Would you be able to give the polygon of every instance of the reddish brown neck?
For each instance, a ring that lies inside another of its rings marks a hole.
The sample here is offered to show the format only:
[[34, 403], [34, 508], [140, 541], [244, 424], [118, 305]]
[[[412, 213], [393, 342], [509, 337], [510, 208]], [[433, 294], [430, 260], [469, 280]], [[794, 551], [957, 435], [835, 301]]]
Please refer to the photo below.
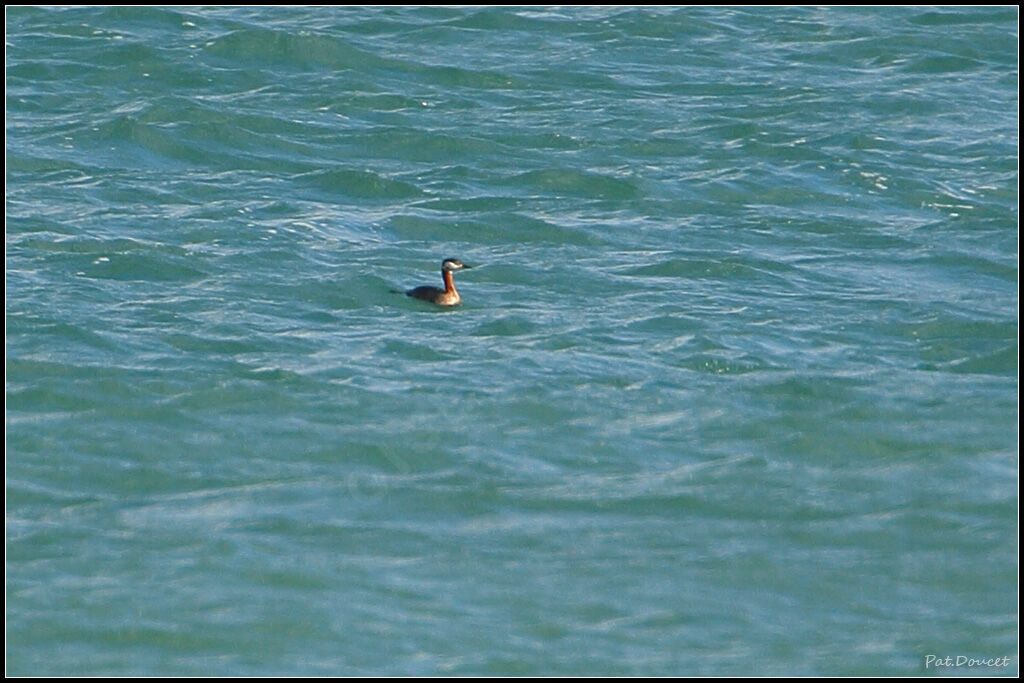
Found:
[[455, 289], [453, 275], [452, 271], [443, 270], [442, 274], [445, 286], [445, 290], [448, 294], [456, 291]]

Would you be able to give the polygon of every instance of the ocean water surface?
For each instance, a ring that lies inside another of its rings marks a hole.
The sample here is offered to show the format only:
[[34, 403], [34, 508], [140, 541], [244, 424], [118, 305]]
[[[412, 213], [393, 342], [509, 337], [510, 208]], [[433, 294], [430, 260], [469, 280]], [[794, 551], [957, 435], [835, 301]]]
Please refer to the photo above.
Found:
[[[1018, 668], [1018, 8], [242, 7], [8, 7], [6, 18], [6, 654], [8, 675], [152, 675], [1017, 675]], [[440, 283], [440, 261], [452, 256], [476, 266], [456, 276], [464, 304], [443, 310], [401, 295], [409, 286]]]

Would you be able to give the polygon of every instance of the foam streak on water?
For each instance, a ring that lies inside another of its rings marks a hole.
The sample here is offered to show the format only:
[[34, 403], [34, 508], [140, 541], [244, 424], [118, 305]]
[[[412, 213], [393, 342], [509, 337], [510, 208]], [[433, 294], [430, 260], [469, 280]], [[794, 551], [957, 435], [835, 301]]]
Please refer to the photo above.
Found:
[[[1017, 8], [283, 8], [18, 8], [7, 11], [6, 371], [7, 375], [7, 672], [16, 675], [869, 675], [929, 673], [927, 655], [1010, 659], [944, 673], [1016, 674], [1017, 669], [1018, 75]], [[464, 305], [444, 312], [394, 292], [440, 281], [440, 260], [451, 255], [479, 267], [457, 274]]]

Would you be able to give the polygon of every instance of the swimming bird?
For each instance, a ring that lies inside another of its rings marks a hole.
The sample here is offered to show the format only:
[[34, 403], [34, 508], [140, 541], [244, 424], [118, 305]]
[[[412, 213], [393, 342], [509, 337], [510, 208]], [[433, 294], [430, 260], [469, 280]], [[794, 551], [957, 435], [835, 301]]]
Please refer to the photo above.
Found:
[[461, 302], [461, 298], [454, 285], [453, 272], [459, 270], [472, 268], [464, 264], [460, 260], [448, 258], [443, 261], [441, 270], [445, 287], [443, 290], [439, 288], [430, 286], [420, 286], [405, 292], [409, 296], [443, 306], [455, 306]]

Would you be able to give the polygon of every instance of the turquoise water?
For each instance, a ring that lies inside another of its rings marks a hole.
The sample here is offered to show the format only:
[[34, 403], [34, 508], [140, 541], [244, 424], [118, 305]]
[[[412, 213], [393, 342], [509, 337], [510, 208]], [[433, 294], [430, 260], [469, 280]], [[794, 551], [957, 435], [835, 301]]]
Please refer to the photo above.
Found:
[[[646, 675], [1017, 674], [1018, 236], [1017, 8], [95, 8], [43, 9], [7, 9], [6, 124], [7, 673], [18, 675]], [[457, 275], [463, 306], [445, 311], [395, 293], [419, 284], [440, 284], [439, 263], [451, 255], [477, 267]], [[956, 667], [955, 657], [998, 659]]]

